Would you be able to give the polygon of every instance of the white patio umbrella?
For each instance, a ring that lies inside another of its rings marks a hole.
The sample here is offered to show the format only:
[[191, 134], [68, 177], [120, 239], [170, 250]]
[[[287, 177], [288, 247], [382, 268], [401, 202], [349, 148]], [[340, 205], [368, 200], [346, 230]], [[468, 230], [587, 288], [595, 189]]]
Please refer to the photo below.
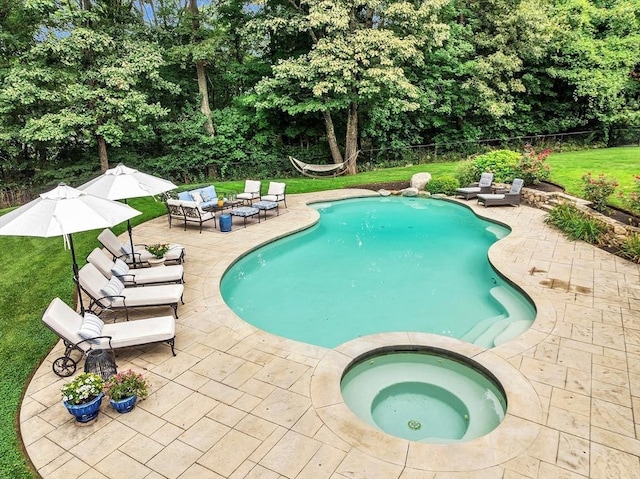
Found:
[[[74, 281], [78, 282], [78, 268], [72, 238], [73, 233], [114, 226], [142, 213], [128, 205], [95, 196], [60, 183], [57, 187], [50, 191], [42, 194], [37, 198], [11, 212], [0, 217], [0, 235], [11, 236], [23, 236], [48, 237], [63, 236], [65, 247], [67, 243], [71, 251], [73, 266]], [[80, 290], [78, 285], [79, 299], [81, 310], [84, 311]]]
[[[104, 198], [112, 200], [126, 200], [132, 198], [154, 196], [171, 190], [178, 187], [170, 181], [127, 167], [123, 164], [118, 164], [115, 168], [109, 169], [103, 174], [92, 180], [78, 187], [79, 190]], [[127, 220], [127, 227], [132, 250], [135, 251], [132, 235], [131, 223]], [[135, 255], [133, 255], [133, 260], [135, 264]]]

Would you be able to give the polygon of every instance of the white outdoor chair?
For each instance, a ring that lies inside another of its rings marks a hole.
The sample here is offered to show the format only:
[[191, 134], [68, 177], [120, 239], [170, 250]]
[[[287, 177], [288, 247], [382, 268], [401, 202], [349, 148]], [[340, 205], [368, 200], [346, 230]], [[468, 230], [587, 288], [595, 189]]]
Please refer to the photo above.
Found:
[[244, 191], [236, 196], [237, 200], [242, 200], [246, 204], [251, 205], [255, 199], [260, 199], [261, 195], [261, 181], [251, 180], [246, 180], [245, 183]]
[[282, 202], [287, 208], [286, 201], [286, 184], [279, 182], [270, 182], [269, 185], [268, 191], [266, 195], [261, 196], [261, 201]]

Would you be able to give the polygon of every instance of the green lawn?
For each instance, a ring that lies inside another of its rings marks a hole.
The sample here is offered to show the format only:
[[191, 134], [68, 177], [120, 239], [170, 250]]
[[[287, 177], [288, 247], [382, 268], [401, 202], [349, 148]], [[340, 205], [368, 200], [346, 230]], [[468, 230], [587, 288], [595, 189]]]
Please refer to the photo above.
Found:
[[[21, 478], [35, 477], [22, 455], [16, 427], [22, 391], [32, 373], [58, 339], [42, 325], [41, 314], [53, 297], [58, 296], [69, 304], [73, 304], [73, 284], [71, 276], [71, 260], [69, 251], [64, 250], [62, 238], [21, 238], [0, 236], [0, 248], [3, 252], [0, 277], [0, 356], [4, 359], [0, 374], [0, 477]], [[566, 187], [567, 192], [580, 194], [580, 177], [590, 170], [593, 174], [604, 173], [616, 177], [624, 188], [633, 185], [633, 174], [640, 174], [640, 148], [632, 147], [553, 154], [547, 159], [551, 167], [551, 180]], [[281, 180], [287, 182], [287, 193], [303, 193], [363, 184], [407, 181], [416, 172], [428, 171], [435, 177], [443, 175], [455, 175], [456, 163], [450, 162], [394, 168], [329, 179], [290, 178]], [[134, 225], [165, 213], [165, 205], [148, 198], [131, 200], [128, 204], [145, 213], [131, 221]], [[73, 235], [76, 253], [81, 262], [98, 243], [96, 239], [99, 230]], [[217, 188], [238, 191], [242, 189], [243, 182], [215, 183]], [[126, 229], [123, 224], [113, 229], [118, 235]]]
[[[583, 184], [581, 180], [582, 175], [591, 172], [594, 177], [602, 173], [617, 180], [619, 184], [618, 190], [626, 194], [632, 190], [635, 182], [634, 175], [640, 175], [640, 147], [622, 147], [616, 148], [588, 150], [573, 152], [554, 153], [548, 157], [547, 162], [551, 168], [550, 180], [564, 187], [567, 193], [581, 197]], [[621, 206], [620, 201], [615, 194], [610, 198], [612, 205]]]

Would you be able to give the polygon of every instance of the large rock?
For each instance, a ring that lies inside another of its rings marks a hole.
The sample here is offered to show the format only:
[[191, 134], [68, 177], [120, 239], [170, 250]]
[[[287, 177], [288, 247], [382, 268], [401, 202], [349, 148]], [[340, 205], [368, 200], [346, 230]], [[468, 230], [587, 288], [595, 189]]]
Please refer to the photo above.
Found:
[[425, 190], [426, 185], [431, 179], [431, 174], [426, 172], [421, 172], [423, 173], [418, 173], [414, 174], [411, 178], [410, 185], [412, 188], [416, 188], [419, 192]]
[[416, 188], [411, 187], [402, 190], [402, 196], [409, 197], [413, 197], [418, 196], [418, 189]]

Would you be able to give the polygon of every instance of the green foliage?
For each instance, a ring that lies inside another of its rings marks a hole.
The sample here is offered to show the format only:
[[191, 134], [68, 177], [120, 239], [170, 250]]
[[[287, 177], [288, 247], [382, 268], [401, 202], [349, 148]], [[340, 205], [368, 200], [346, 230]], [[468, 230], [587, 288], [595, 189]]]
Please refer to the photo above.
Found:
[[99, 374], [85, 372], [75, 376], [72, 380], [61, 387], [62, 400], [70, 404], [77, 405], [86, 403], [93, 399], [103, 392], [104, 383], [102, 378]]
[[482, 172], [478, 173], [478, 169], [474, 160], [466, 160], [458, 163], [456, 170], [456, 177], [458, 180], [460, 185], [469, 185], [478, 181]]
[[640, 263], [640, 234], [636, 233], [627, 237], [624, 242], [620, 246], [620, 251], [623, 256], [636, 263]]
[[550, 166], [544, 162], [551, 152], [552, 151], [548, 149], [538, 152], [530, 145], [526, 145], [524, 151], [519, 160], [514, 172], [514, 176], [523, 179], [525, 185], [534, 185], [549, 178], [550, 172]]
[[104, 393], [111, 399], [117, 401], [128, 398], [135, 395], [140, 399], [144, 399], [148, 396], [148, 392], [150, 387], [150, 382], [141, 374], [130, 369], [119, 372], [108, 379], [104, 385]]
[[442, 176], [434, 177], [427, 183], [426, 188], [427, 191], [432, 194], [444, 194], [449, 196], [455, 194], [456, 189], [460, 187], [460, 182], [455, 177], [447, 175]]
[[583, 193], [585, 199], [592, 202], [592, 207], [596, 210], [602, 212], [607, 211], [607, 200], [614, 192], [618, 185], [617, 181], [613, 178], [608, 177], [604, 174], [600, 174], [596, 177], [592, 176], [591, 172], [589, 172], [582, 176], [583, 186]]
[[640, 218], [640, 176], [634, 175], [635, 182], [633, 188], [626, 196], [623, 192], [619, 192], [618, 195], [622, 203], [629, 211]]
[[602, 221], [598, 220], [579, 210], [575, 205], [568, 203], [563, 203], [554, 207], [549, 213], [545, 219], [545, 223], [555, 226], [566, 234], [570, 240], [581, 240], [594, 245], [601, 245], [605, 243], [608, 238], [606, 225]]
[[477, 181], [482, 172], [492, 172], [494, 175], [494, 181], [501, 183], [511, 183], [516, 176], [517, 166], [522, 154], [509, 150], [498, 150], [483, 154], [475, 158], [474, 162], [476, 170], [475, 181]]

